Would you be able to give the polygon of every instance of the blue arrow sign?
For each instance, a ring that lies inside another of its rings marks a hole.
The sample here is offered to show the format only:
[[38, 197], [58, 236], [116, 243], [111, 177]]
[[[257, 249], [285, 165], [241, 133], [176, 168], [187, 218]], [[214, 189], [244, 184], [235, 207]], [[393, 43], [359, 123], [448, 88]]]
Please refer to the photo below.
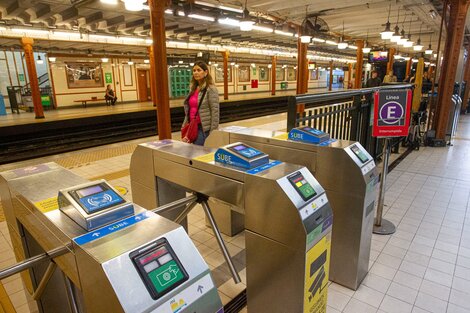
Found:
[[80, 236], [73, 239], [78, 245], [83, 245], [90, 242], [104, 237], [108, 235], [126, 228], [146, 219], [155, 215], [149, 211], [144, 212], [134, 216], [132, 216], [109, 225], [95, 230]]

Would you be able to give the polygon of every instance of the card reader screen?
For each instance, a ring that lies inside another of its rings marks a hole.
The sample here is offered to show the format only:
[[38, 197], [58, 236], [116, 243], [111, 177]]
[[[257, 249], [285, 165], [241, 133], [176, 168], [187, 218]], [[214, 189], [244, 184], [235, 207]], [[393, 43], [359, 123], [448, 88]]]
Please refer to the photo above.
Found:
[[79, 196], [82, 197], [88, 196], [93, 194], [98, 193], [103, 191], [103, 189], [100, 185], [97, 185], [93, 186], [81, 189], [76, 191]]
[[297, 172], [292, 175], [288, 177], [288, 179], [299, 194], [302, 198], [305, 201], [309, 200], [317, 194], [316, 192], [310, 184], [306, 180], [300, 172]]
[[125, 200], [114, 191], [104, 184], [103, 183], [90, 186], [70, 192], [71, 195], [88, 214], [91, 214], [125, 202]]
[[306, 126], [301, 128], [302, 130], [310, 133], [316, 135], [322, 135], [323, 133], [322, 131]]
[[237, 146], [230, 147], [228, 148], [235, 152], [245, 157], [246, 158], [250, 159], [254, 157], [262, 154], [262, 152], [251, 147], [250, 147], [243, 145], [235, 145]]
[[168, 243], [165, 239], [161, 239], [138, 251], [134, 251], [129, 255], [132, 260], [153, 299], [157, 299], [170, 291], [188, 279], [188, 276]]
[[353, 152], [358, 158], [362, 163], [366, 163], [369, 159], [365, 153], [358, 147], [356, 145], [352, 145], [351, 148], [351, 149]]

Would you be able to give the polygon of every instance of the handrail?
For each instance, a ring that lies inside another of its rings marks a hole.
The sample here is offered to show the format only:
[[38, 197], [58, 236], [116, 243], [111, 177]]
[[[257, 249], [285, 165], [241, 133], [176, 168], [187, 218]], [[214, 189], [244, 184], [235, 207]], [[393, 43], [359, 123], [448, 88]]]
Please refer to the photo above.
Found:
[[335, 100], [368, 94], [379, 90], [396, 89], [404, 89], [413, 88], [415, 84], [398, 84], [394, 85], [388, 85], [377, 87], [357, 89], [340, 91], [327, 92], [311, 94], [302, 94], [294, 96], [290, 96], [287, 98], [295, 98], [298, 104], [302, 103], [303, 104], [314, 103], [314, 102]]

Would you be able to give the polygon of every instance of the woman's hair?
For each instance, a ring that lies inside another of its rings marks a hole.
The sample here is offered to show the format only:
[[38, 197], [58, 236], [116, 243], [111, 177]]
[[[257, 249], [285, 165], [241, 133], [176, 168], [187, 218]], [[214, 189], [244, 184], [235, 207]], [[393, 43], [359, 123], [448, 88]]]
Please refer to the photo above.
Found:
[[[210, 75], [208, 66], [205, 62], [201, 61], [196, 61], [193, 67], [198, 66], [205, 71], [208, 71], [206, 77], [205, 77], [203, 82], [200, 87], [200, 89], [203, 89], [207, 86], [212, 85], [214, 84], [212, 76]], [[195, 77], [193, 75], [191, 80], [190, 87], [190, 92], [191, 94], [195, 92], [196, 88], [199, 86], [199, 82], [193, 78]]]

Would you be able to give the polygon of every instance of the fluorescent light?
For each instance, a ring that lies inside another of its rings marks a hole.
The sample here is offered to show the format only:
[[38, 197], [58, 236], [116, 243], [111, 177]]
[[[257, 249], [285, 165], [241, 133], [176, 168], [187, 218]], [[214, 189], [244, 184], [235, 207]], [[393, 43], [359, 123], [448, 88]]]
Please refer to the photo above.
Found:
[[231, 62], [230, 65], [233, 66], [235, 65], [235, 62]]
[[45, 35], [51, 33], [47, 30], [33, 29], [15, 28], [12, 28], [11, 31], [19, 33], [27, 33], [41, 35]]
[[268, 64], [268, 68], [272, 68], [272, 64]]
[[416, 63], [420, 60], [417, 59], [413, 59], [411, 61], [414, 63]]
[[41, 58], [41, 57], [39, 54], [36, 61], [37, 64], [43, 64], [44, 62]]
[[5, 31], [6, 29], [6, 27], [0, 27], [0, 31]]
[[76, 38], [80, 38], [80, 33], [67, 32], [63, 32], [55, 31], [53, 33], [54, 36], [63, 37], [68, 37], [68, 38], [72, 37]]
[[339, 42], [337, 46], [339, 47], [337, 48], [342, 50], [347, 48], [348, 47], [348, 43], [344, 42]]
[[191, 67], [195, 65], [195, 63], [194, 62], [190, 62], [189, 64]]
[[50, 62], [55, 62], [56, 61], [56, 57], [50, 57], [48, 58]]
[[437, 53], [436, 53], [432, 56], [435, 58], [437, 58]]
[[425, 65], [430, 65], [430, 62], [424, 62]]
[[100, 0], [101, 3], [108, 4], [116, 5], [118, 2], [118, 0]]
[[252, 68], [256, 67], [255, 63], [251, 63], [251, 67], [254, 67]]
[[301, 43], [310, 43], [311, 41], [311, 36], [303, 35], [304, 36], [300, 36]]
[[421, 51], [423, 49], [423, 45], [415, 45], [413, 48], [414, 51]]
[[371, 50], [371, 48], [369, 47], [364, 47], [362, 50], [363, 53], [369, 53]]
[[338, 43], [330, 40], [326, 40], [325, 43], [332, 45], [338, 45]]
[[128, 65], [133, 65], [134, 63], [134, 62], [130, 60], [126, 63], [128, 63]]
[[433, 50], [432, 49], [428, 50], [430, 49], [426, 50], [425, 49], [425, 54], [429, 55], [433, 54]]
[[317, 42], [325, 43], [324, 42], [326, 41], [323, 39], [314, 37], [313, 39], [312, 37], [312, 41]]
[[239, 22], [239, 26], [241, 31], [249, 31], [253, 30], [254, 22], [249, 20], [244, 20]]
[[386, 51], [380, 51], [379, 54], [380, 56], [384, 56], [384, 57], [388, 56], [388, 52]]
[[275, 30], [274, 32], [275, 34], [287, 36], [292, 37], [294, 36], [294, 33], [282, 31], [280, 30]]
[[227, 7], [229, 6], [222, 5], [218, 5], [219, 9], [235, 12], [239, 13], [243, 13], [243, 9], [239, 8]]
[[145, 39], [145, 43], [150, 44], [154, 43], [153, 42], [153, 40], [151, 39]]
[[126, 0], [124, 1], [125, 5], [125, 9], [129, 11], [139, 11], [143, 10], [143, 1], [141, 0]]
[[213, 17], [201, 15], [195, 14], [190, 14], [187, 16], [191, 18], [198, 19], [208, 21], [214, 22], [216, 20]]
[[108, 58], [104, 57], [102, 59], [101, 57], [101, 61], [104, 63], [106, 63], [110, 60]]
[[177, 12], [178, 16], [180, 16], [184, 17], [185, 15], [184, 11], [179, 11]]
[[179, 60], [178, 62], [179, 64], [183, 64], [185, 62], [183, 60]]
[[352, 45], [348, 45], [348, 48], [352, 49], [356, 49], [357, 51], [357, 46]]
[[219, 24], [234, 26], [239, 26], [240, 22], [239, 20], [228, 18], [223, 18], [225, 19], [220, 19], [218, 20]]
[[164, 12], [167, 14], [173, 14], [173, 10], [169, 9], [166, 9]]
[[262, 26], [254, 25], [253, 24], [252, 29], [255, 30], [265, 32], [272, 33], [275, 31], [271, 28]]
[[151, 63], [150, 62], [150, 60], [148, 59], [144, 59], [144, 63], [147, 64]]
[[407, 48], [413, 47], [413, 42], [412, 41], [408, 41], [402, 45]]
[[194, 1], [195, 4], [197, 4], [210, 7], [216, 8], [217, 6], [211, 3], [209, 3], [202, 1]]

